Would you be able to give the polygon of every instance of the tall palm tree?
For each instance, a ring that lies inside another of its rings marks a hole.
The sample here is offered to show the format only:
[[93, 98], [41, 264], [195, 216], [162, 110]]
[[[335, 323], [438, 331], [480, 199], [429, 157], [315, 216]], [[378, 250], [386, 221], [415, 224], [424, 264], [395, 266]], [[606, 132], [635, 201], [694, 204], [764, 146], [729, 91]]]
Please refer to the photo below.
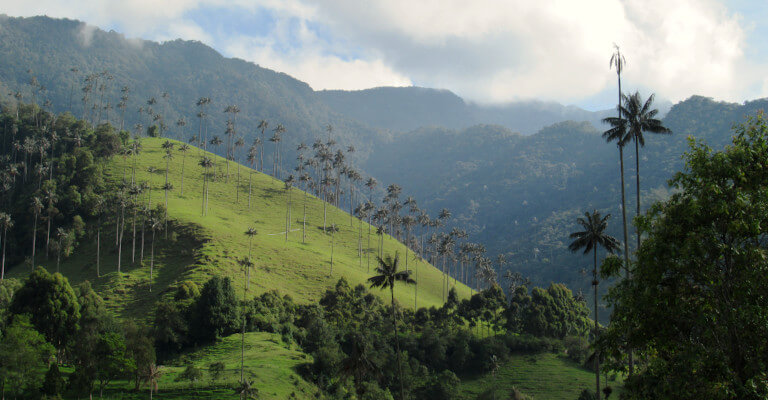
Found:
[[260, 131], [261, 133], [261, 137], [256, 139], [259, 139], [259, 145], [261, 145], [260, 154], [260, 164], [259, 171], [263, 173], [263, 153], [264, 149], [263, 147], [265, 138], [264, 137], [264, 131], [269, 128], [268, 127], [268, 121], [261, 119], [257, 127]]
[[186, 154], [190, 147], [185, 143], [183, 143], [179, 146], [178, 151], [182, 153], [182, 159], [181, 180], [181, 188], [180, 195], [183, 196], [184, 180], [184, 170]]
[[155, 218], [151, 218], [147, 221], [152, 232], [151, 245], [150, 271], [149, 290], [151, 293], [152, 289], [153, 272], [154, 264], [154, 247], [155, 235], [158, 230], [162, 228], [162, 221]]
[[179, 133], [178, 140], [182, 142], [185, 142], [184, 133], [184, 129], [187, 123], [185, 119], [183, 118], [179, 118], [176, 122], [177, 127], [181, 128], [180, 129]]
[[[619, 150], [620, 164], [621, 199], [624, 257], [624, 262], [625, 276], [628, 280], [630, 267], [629, 260], [628, 237], [628, 227], [626, 213], [626, 204], [623, 153], [623, 149], [627, 141], [627, 131], [626, 120], [622, 118], [621, 105], [622, 100], [621, 81], [621, 74], [626, 64], [626, 59], [621, 53], [619, 46], [614, 44], [615, 51], [612, 55], [609, 63], [609, 67], [615, 67], [617, 75], [618, 85], [618, 97], [617, 108], [618, 116], [604, 119], [603, 122], [609, 124], [612, 128], [603, 133], [603, 138], [609, 142], [616, 141]], [[633, 354], [630, 351], [629, 358], [629, 374], [633, 374], [634, 365]]]
[[60, 227], [56, 229], [57, 244], [56, 242], [57, 252], [57, 257], [56, 272], [60, 272], [60, 260], [61, 254], [63, 247], [62, 241], [66, 239], [68, 235], [68, 233], [64, 228]]
[[397, 282], [402, 282], [405, 284], [414, 284], [417, 282], [410, 277], [411, 273], [410, 270], [398, 271], [399, 263], [399, 257], [396, 252], [394, 258], [389, 254], [385, 258], [377, 257], [379, 265], [375, 270], [376, 274], [368, 279], [371, 288], [389, 289], [391, 296], [391, 317], [396, 341], [397, 361], [399, 374], [400, 394], [400, 399], [405, 399], [403, 381], [402, 367], [400, 357], [400, 351], [399, 336], [397, 328], [396, 311], [394, 301], [394, 287]]
[[36, 241], [37, 233], [37, 222], [42, 211], [44, 207], [40, 198], [36, 196], [34, 196], [31, 201], [31, 207], [33, 211], [34, 217], [33, 231], [32, 244], [32, 256], [31, 254], [32, 267], [34, 270], [35, 264]]
[[286, 203], [287, 207], [286, 212], [286, 229], [285, 240], [287, 243], [289, 233], [291, 228], [291, 196], [292, 192], [291, 189], [295, 181], [295, 177], [291, 174], [284, 180], [284, 184], [286, 193]]
[[300, 181], [305, 183], [304, 193], [303, 210], [303, 214], [302, 237], [302, 243], [305, 243], [306, 235], [306, 205], [309, 187], [312, 183], [312, 179], [309, 173], [304, 172], [300, 177]]
[[[584, 254], [588, 254], [591, 250], [593, 253], [593, 279], [592, 283], [594, 287], [594, 337], [597, 341], [598, 329], [598, 285], [599, 283], [597, 275], [597, 251], [598, 247], [602, 247], [608, 252], [614, 252], [619, 249], [619, 244], [617, 240], [605, 232], [610, 213], [604, 217], [595, 209], [592, 213], [585, 212], [585, 216], [577, 219], [577, 223], [584, 229], [570, 234], [570, 238], [575, 239], [569, 246], [569, 251], [576, 252], [584, 248]], [[596, 358], [596, 395], [598, 400], [600, 399], [600, 382], [599, 359]]]
[[282, 124], [278, 124], [273, 130], [273, 135], [270, 139], [275, 145], [275, 149], [276, 153], [274, 162], [273, 175], [279, 179], [280, 179], [281, 169], [280, 148], [280, 144], [282, 140], [282, 135], [286, 130]]
[[[637, 211], [636, 215], [639, 216], [641, 207], [640, 198], [639, 150], [645, 143], [643, 133], [648, 132], [658, 134], [670, 134], [673, 132], [665, 127], [660, 120], [654, 117], [658, 114], [658, 109], [653, 109], [652, 105], [655, 95], [651, 94], [645, 102], [642, 101], [639, 92], [636, 92], [629, 96], [623, 95], [624, 103], [621, 113], [626, 121], [627, 139], [631, 139], [635, 142], [636, 175], [636, 193]], [[637, 227], [637, 248], [640, 247], [641, 239], [639, 227]]]
[[208, 156], [203, 156], [197, 164], [203, 168], [203, 176], [204, 180], [202, 198], [202, 215], [207, 215], [207, 208], [208, 186], [208, 170], [213, 164], [212, 160]]
[[2, 239], [3, 244], [2, 249], [2, 262], [0, 272], [0, 280], [4, 280], [6, 247], [8, 239], [7, 234], [8, 229], [13, 228], [13, 221], [9, 213], [0, 212], [0, 224], [3, 230]]
[[102, 216], [103, 216], [105, 209], [105, 201], [102, 196], [98, 196], [95, 201], [93, 208], [93, 212], [97, 217], [97, 232], [96, 243], [97, 245], [96, 260], [97, 278], [100, 277], [100, 236]]

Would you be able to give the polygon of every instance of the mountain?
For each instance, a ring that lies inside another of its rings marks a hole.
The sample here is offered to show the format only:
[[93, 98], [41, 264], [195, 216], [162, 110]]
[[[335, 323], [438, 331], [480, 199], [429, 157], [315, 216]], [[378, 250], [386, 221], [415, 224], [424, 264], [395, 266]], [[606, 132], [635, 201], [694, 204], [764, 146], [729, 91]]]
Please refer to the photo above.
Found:
[[[182, 117], [187, 121], [185, 140], [201, 130], [197, 115], [200, 110], [195, 104], [200, 97], [208, 97], [213, 101], [207, 108], [208, 122], [202, 129], [209, 139], [215, 135], [223, 136], [226, 128], [224, 109], [228, 105], [238, 105], [241, 111], [236, 119], [247, 144], [254, 139], [259, 120], [268, 120], [271, 129], [281, 122], [285, 127], [284, 139], [291, 149], [301, 141], [310, 142], [330, 124], [334, 126], [334, 136], [339, 142], [355, 146], [362, 157], [369, 152], [371, 139], [377, 131], [336, 112], [322, 102], [308, 85], [285, 74], [276, 72], [239, 59], [226, 58], [200, 42], [177, 40], [161, 43], [127, 38], [114, 31], [106, 32], [78, 21], [45, 17], [17, 18], [4, 17], [0, 22], [0, 93], [18, 92], [26, 101], [49, 99], [55, 112], [70, 111], [76, 116], [110, 121], [119, 126], [121, 118], [118, 106], [123, 86], [130, 88], [125, 117], [125, 128], [134, 131], [134, 124], [141, 123], [146, 128], [153, 123], [147, 115], [148, 101], [153, 97], [157, 102], [152, 108], [163, 120], [174, 138], [181, 133], [175, 122]], [[96, 81], [86, 110], [83, 101], [84, 75], [106, 72], [109, 78]], [[32, 89], [29, 84], [33, 77], [46, 88], [45, 92]], [[112, 110], [102, 110], [108, 103]], [[136, 112], [142, 106], [144, 113]], [[69, 72], [74, 67], [78, 72]]]
[[477, 124], [496, 124], [524, 134], [532, 134], [545, 126], [558, 122], [569, 120], [590, 122], [595, 126], [600, 126], [601, 119], [612, 114], [615, 110], [607, 110], [592, 112], [573, 106], [565, 106], [553, 102], [531, 101], [521, 101], [500, 105], [481, 105], [468, 103], [450, 91], [416, 87], [382, 87], [355, 91], [329, 90], [317, 92], [321, 99], [336, 112], [349, 116], [370, 126], [397, 132], [416, 130], [422, 127], [437, 126], [456, 129], [464, 129]]
[[[443, 207], [450, 209], [455, 219], [452, 223], [470, 231], [470, 240], [486, 244], [490, 254], [506, 254], [510, 269], [520, 271], [540, 284], [552, 281], [565, 283], [588, 294], [589, 280], [580, 274], [581, 269], [591, 265], [589, 258], [567, 252], [568, 234], [576, 229], [575, 219], [594, 208], [613, 215], [608, 228], [615, 237], [621, 237], [618, 150], [602, 139], [601, 132], [590, 123], [569, 121], [551, 125], [530, 136], [523, 136], [499, 125], [477, 125], [462, 130], [437, 127], [421, 128], [380, 143], [376, 150], [362, 166], [385, 181], [399, 182], [405, 192], [425, 201], [421, 205], [434, 215]], [[688, 148], [687, 137], [692, 136], [718, 150], [731, 142], [732, 126], [768, 107], [768, 98], [741, 104], [718, 102], [706, 97], [694, 96], [673, 106], [662, 122], [674, 132], [670, 136], [647, 134], [645, 148], [640, 149], [641, 188], [643, 208], [668, 197], [672, 190], [665, 183], [684, 166], [681, 157]], [[636, 209], [634, 145], [630, 145], [625, 152], [625, 170], [628, 216], [630, 223]]]
[[[363, 175], [376, 177], [380, 184], [373, 197], [380, 200], [383, 187], [395, 182], [403, 187], [403, 198], [412, 194], [433, 218], [443, 206], [451, 209], [456, 220], [448, 224], [464, 228], [474, 235], [469, 240], [486, 244], [490, 256], [504, 252], [511, 260], [508, 268], [524, 272], [541, 284], [551, 281], [565, 282], [575, 289], [587, 289], [590, 283], [578, 273], [589, 261], [566, 251], [567, 235], [574, 227], [575, 218], [593, 207], [613, 214], [612, 233], [620, 235], [617, 150], [600, 139], [600, 127], [596, 123], [604, 114], [544, 103], [517, 103], [494, 107], [469, 104], [448, 91], [419, 88], [380, 88], [353, 92], [312, 90], [308, 85], [289, 76], [241, 60], [225, 58], [201, 43], [178, 40], [160, 43], [126, 38], [115, 32], [105, 32], [76, 21], [45, 18], [5, 18], [0, 23], [0, 97], [17, 91], [24, 100], [51, 100], [53, 110], [66, 111], [119, 125], [122, 118], [117, 107], [123, 85], [131, 88], [124, 123], [133, 130], [134, 124], [151, 125], [147, 112], [136, 113], [153, 96], [158, 102], [151, 107], [169, 126], [168, 136], [186, 139], [201, 132], [204, 137], [225, 136], [226, 125], [225, 105], [238, 104], [241, 110], [237, 117], [237, 132], [248, 143], [258, 136], [257, 123], [264, 118], [273, 127], [281, 122], [287, 130], [283, 137], [283, 160], [294, 160], [297, 144], [329, 139], [324, 126], [333, 124], [332, 139], [342, 146], [354, 146], [356, 151], [346, 156]], [[718, 149], [729, 142], [731, 126], [767, 104], [763, 99], [739, 105], [696, 96], [673, 106], [663, 121], [675, 132], [669, 137], [650, 137], [640, 153], [644, 207], [670, 194], [665, 182], [682, 166], [680, 157], [687, 148], [686, 135], [701, 137]], [[104, 80], [103, 100], [99, 84], [84, 109], [82, 74], [108, 70], [112, 80]], [[634, 151], [626, 151], [628, 209], [634, 210]], [[196, 100], [205, 95], [212, 99], [205, 125], [198, 122]], [[265, 165], [270, 166], [276, 149], [266, 136]], [[48, 90], [32, 90], [29, 81], [33, 77]], [[188, 121], [184, 133], [174, 124], [179, 117]], [[291, 172], [293, 161], [287, 161], [281, 169]], [[110, 103], [112, 110], [91, 107]], [[235, 156], [243, 158], [244, 148]]]

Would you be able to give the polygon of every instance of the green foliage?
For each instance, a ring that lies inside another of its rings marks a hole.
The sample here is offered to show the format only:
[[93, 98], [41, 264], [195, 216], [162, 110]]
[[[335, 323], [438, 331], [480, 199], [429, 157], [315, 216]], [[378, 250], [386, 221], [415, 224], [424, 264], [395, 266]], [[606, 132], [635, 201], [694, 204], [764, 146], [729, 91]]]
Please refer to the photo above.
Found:
[[543, 336], [562, 339], [569, 335], [585, 336], [589, 329], [588, 309], [585, 304], [574, 297], [570, 289], [561, 284], [551, 284], [547, 289], [534, 288], [529, 295], [524, 287], [518, 288], [513, 296], [505, 313], [507, 317], [507, 328], [514, 332], [527, 333], [536, 336]]
[[16, 316], [5, 330], [0, 340], [0, 386], [8, 385], [17, 396], [24, 396], [38, 389], [43, 377], [46, 364], [51, 358], [55, 350], [34, 327], [26, 316]]
[[208, 369], [211, 381], [215, 383], [215, 382], [219, 380], [221, 376], [225, 369], [225, 364], [219, 361], [208, 364]]
[[193, 338], [201, 343], [212, 341], [222, 336], [236, 332], [241, 324], [237, 298], [229, 278], [223, 277], [212, 277], [203, 287], [199, 297], [192, 306], [190, 311], [192, 324], [189, 324], [190, 333]]
[[75, 293], [69, 284], [67, 279], [58, 273], [50, 274], [43, 267], [38, 267], [33, 271], [14, 295], [10, 310], [14, 315], [29, 314], [36, 329], [45, 335], [46, 339], [60, 349], [64, 348], [74, 336], [79, 328], [80, 314], [80, 307]]
[[188, 364], [182, 373], [178, 375], [175, 379], [177, 381], [188, 381], [191, 387], [196, 383], [201, 380], [202, 380], [203, 374], [202, 370], [198, 368], [193, 364]]
[[46, 395], [51, 396], [56, 396], [62, 394], [65, 388], [66, 384], [58, 367], [58, 363], [52, 363], [49, 368], [45, 375], [43, 383], [41, 392]]
[[100, 384], [100, 392], [104, 389], [109, 382], [117, 378], [126, 377], [136, 366], [133, 361], [126, 352], [125, 338], [121, 334], [114, 332], [108, 332], [101, 334], [94, 349], [96, 376]]
[[685, 169], [669, 182], [678, 192], [666, 201], [658, 203], [638, 222], [647, 235], [638, 254], [638, 261], [631, 278], [612, 290], [610, 300], [616, 310], [601, 345], [617, 359], [622, 359], [626, 345], [635, 349], [643, 362], [641, 370], [625, 383], [630, 398], [662, 398], [756, 399], [766, 397], [763, 370], [768, 363], [767, 330], [763, 322], [768, 316], [768, 298], [760, 294], [768, 291], [768, 267], [762, 242], [768, 225], [768, 174], [764, 167], [768, 162], [768, 125], [763, 115], [759, 114], [736, 127], [733, 145], [718, 153], [692, 138]]

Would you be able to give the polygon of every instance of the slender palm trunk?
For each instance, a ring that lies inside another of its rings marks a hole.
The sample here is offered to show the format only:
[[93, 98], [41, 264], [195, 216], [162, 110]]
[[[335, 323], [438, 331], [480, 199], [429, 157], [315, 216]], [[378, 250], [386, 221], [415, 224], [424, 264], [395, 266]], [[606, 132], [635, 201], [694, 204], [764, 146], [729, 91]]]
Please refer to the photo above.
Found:
[[239, 203], [239, 194], [240, 174], [240, 165], [241, 164], [237, 163], [237, 168], [236, 187], [236, 203]]
[[330, 228], [332, 229], [331, 236], [331, 249], [330, 266], [331, 264], [330, 272], [329, 276], [332, 276], [333, 269], [333, 265], [334, 245], [334, 241], [335, 225]]
[[252, 170], [250, 170], [249, 174], [248, 193], [248, 207], [250, 211], [251, 206], [251, 202], [252, 186], [251, 181], [252, 183]]
[[38, 217], [38, 213], [35, 213], [35, 215], [33, 227], [33, 234], [32, 251], [31, 262], [32, 269], [34, 269], [35, 265], [35, 258], [37, 229], [36, 229]]
[[3, 234], [2, 262], [2, 265], [0, 269], [0, 281], [4, 280], [5, 262], [5, 256], [6, 252], [5, 252], [7, 240], [7, 227], [4, 227]]
[[[596, 246], [593, 250], [594, 261], [593, 268], [593, 272], [594, 300], [594, 312], [595, 316], [594, 325], [594, 339], [597, 343], [598, 329], [598, 292], [597, 269], [597, 263]], [[596, 382], [596, 399], [600, 400], [601, 395], [600, 388], [600, 368], [599, 355], [596, 349], [595, 354]]]
[[[640, 184], [639, 161], [639, 145], [637, 139], [635, 139], [636, 171], [636, 190], [637, 200], [636, 198], [637, 205], [637, 209], [636, 216], [639, 217], [641, 212], [640, 193]], [[641, 242], [640, 228], [637, 225], [637, 249], [639, 250]]]
[[[125, 221], [125, 206], [122, 207], [121, 217], [118, 221], [118, 226], [120, 226], [119, 232], [117, 236], [118, 236], [118, 263], [117, 270], [119, 274], [121, 271], [121, 262], [122, 240], [124, 235]], [[122, 219], [122, 223], [121, 225], [120, 219]]]
[[101, 216], [99, 216], [97, 224], [97, 248], [96, 261], [97, 273], [97, 277], [100, 277], [100, 240], [101, 220]]
[[49, 254], [50, 234], [51, 226], [52, 214], [49, 210], [48, 217], [47, 225], [46, 244], [46, 259], [48, 259]]
[[153, 226], [152, 228], [151, 251], [150, 270], [149, 291], [150, 292], [152, 292], [153, 270], [154, 262], [154, 250], [155, 230]]
[[132, 264], [135, 263], [136, 238], [136, 224], [137, 212], [138, 208], [134, 203], [134, 208], [132, 224], [132, 252], [131, 257], [132, 255]]
[[400, 398], [405, 399], [404, 393], [403, 376], [402, 370], [400, 350], [399, 335], [397, 327], [396, 318], [396, 314], [394, 302], [394, 286], [390, 286], [391, 296], [392, 318], [393, 325], [393, 329], [395, 334], [396, 344], [398, 370], [399, 374]]
[[304, 194], [303, 215], [302, 239], [302, 243], [305, 243], [306, 235], [306, 207], [307, 193], [305, 190]]
[[183, 196], [184, 182], [184, 168], [185, 162], [186, 152], [185, 152], [182, 158], [181, 180], [181, 184], [180, 195]]

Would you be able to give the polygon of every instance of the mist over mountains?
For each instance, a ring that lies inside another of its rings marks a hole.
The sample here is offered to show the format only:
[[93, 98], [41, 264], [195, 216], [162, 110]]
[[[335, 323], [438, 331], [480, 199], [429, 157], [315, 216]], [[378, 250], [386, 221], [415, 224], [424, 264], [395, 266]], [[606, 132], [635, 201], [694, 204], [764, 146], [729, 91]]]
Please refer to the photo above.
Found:
[[[449, 91], [421, 88], [380, 88], [357, 91], [315, 91], [298, 79], [237, 59], [226, 58], [199, 42], [178, 40], [161, 43], [129, 39], [116, 32], [106, 32], [69, 19], [0, 18], [0, 94], [6, 102], [14, 102], [10, 93], [19, 92], [25, 100], [50, 99], [54, 112], [70, 111], [79, 117], [83, 114], [82, 74], [106, 71], [114, 78], [105, 83], [103, 104], [112, 106], [103, 119], [118, 122], [120, 88], [127, 85], [132, 90], [125, 115], [125, 127], [133, 131], [135, 125], [152, 123], [136, 111], [154, 96], [157, 100], [156, 109], [170, 129], [166, 135], [186, 139], [196, 132], [208, 130], [208, 137], [226, 134], [224, 107], [234, 103], [242, 109], [237, 118], [238, 133], [250, 144], [259, 134], [257, 126], [261, 119], [285, 126], [283, 168], [291, 172], [297, 144], [327, 138], [326, 125], [333, 125], [333, 139], [343, 146], [352, 145], [357, 151], [349, 157], [364, 173], [378, 178], [381, 187], [395, 182], [403, 187], [403, 196], [413, 195], [433, 217], [442, 206], [452, 210], [455, 219], [448, 224], [466, 228], [472, 241], [485, 243], [491, 254], [506, 253], [510, 259], [509, 268], [533, 277], [537, 283], [564, 282], [576, 289], [589, 287], [589, 281], [578, 272], [589, 260], [567, 252], [567, 235], [574, 227], [575, 217], [592, 208], [620, 215], [617, 147], [603, 142], [599, 120], [614, 110], [593, 112], [553, 103], [523, 102], [497, 106], [470, 105]], [[640, 154], [644, 207], [670, 194], [665, 182], [682, 166], [680, 157], [687, 148], [686, 137], [691, 134], [718, 149], [730, 141], [730, 126], [768, 105], [765, 99], [739, 105], [696, 96], [673, 106], [663, 121], [673, 132], [673, 136], [650, 136]], [[198, 125], [196, 100], [204, 96], [212, 98], [207, 126]], [[626, 156], [627, 189], [634, 188], [634, 151]], [[31, 75], [47, 88], [45, 93], [33, 93], [28, 85]], [[188, 122], [184, 135], [174, 122], [182, 117]], [[265, 165], [271, 165], [272, 145], [267, 143]], [[616, 217], [611, 223], [612, 233], [618, 236], [620, 221]], [[633, 195], [626, 206], [634, 211]]]

